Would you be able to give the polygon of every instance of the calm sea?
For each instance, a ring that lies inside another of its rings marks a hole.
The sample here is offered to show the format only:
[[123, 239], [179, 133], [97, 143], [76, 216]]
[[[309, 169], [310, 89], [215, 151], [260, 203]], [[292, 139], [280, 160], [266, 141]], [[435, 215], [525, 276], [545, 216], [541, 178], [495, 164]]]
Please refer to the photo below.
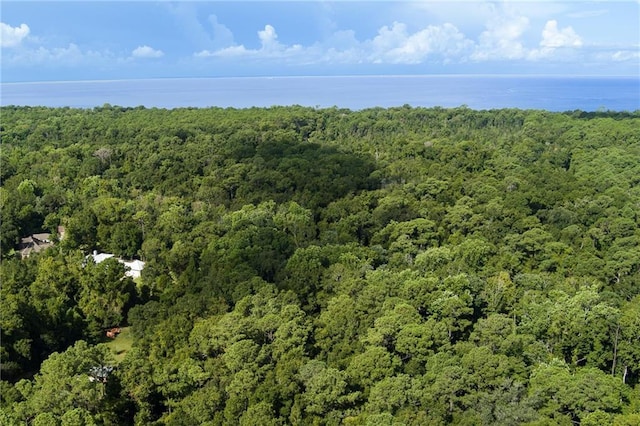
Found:
[[105, 105], [158, 107], [162, 108], [215, 106], [242, 108], [255, 106], [292, 105], [362, 109], [372, 107], [389, 107], [405, 105], [431, 107], [456, 107], [464, 105], [474, 109], [515, 108], [557, 111], [584, 110], [636, 111], [640, 109], [640, 78], [634, 77], [449, 76], [351, 76], [347, 77], [255, 77], [167, 79], [23, 83], [1, 83], [0, 101], [1, 105], [60, 106], [88, 108]]

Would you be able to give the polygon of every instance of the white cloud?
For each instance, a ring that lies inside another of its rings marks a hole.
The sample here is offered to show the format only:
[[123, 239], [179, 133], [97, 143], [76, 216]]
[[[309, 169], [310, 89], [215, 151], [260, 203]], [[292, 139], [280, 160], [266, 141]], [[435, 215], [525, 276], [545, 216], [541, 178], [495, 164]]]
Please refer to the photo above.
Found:
[[0, 22], [0, 47], [15, 47], [19, 46], [24, 38], [28, 36], [30, 29], [27, 25], [23, 23], [17, 27], [12, 27], [4, 22]]
[[416, 64], [432, 58], [445, 61], [472, 49], [473, 42], [469, 40], [452, 24], [446, 24], [439, 26], [429, 26], [419, 31], [410, 33], [404, 23], [394, 22], [391, 27], [382, 26], [374, 38], [362, 41], [357, 40], [353, 30], [338, 30], [329, 35], [326, 40], [310, 46], [286, 45], [279, 42], [277, 33], [274, 27], [268, 24], [257, 33], [260, 44], [260, 49], [248, 49], [243, 45], [236, 45], [216, 50], [203, 50], [193, 54], [197, 57], [250, 57], [288, 59], [307, 64], [314, 63], [377, 63]]
[[408, 37], [406, 25], [395, 21], [391, 27], [385, 26], [379, 29], [378, 34], [371, 42], [373, 52], [370, 58], [374, 63], [387, 62], [383, 59], [389, 59], [388, 55], [390, 51], [403, 43]]
[[273, 26], [267, 24], [263, 30], [257, 32], [261, 45], [261, 49], [248, 49], [243, 45], [235, 45], [212, 51], [206, 49], [193, 54], [197, 57], [233, 57], [248, 56], [264, 58], [281, 58], [293, 56], [303, 53], [305, 49], [300, 45], [296, 44], [291, 46], [284, 45], [279, 42], [277, 32]]
[[165, 54], [161, 50], [157, 50], [147, 45], [139, 46], [131, 52], [131, 56], [135, 58], [158, 58], [163, 56]]
[[[280, 42], [276, 29], [268, 24], [256, 33], [260, 45], [256, 48], [248, 48], [241, 44], [231, 44], [221, 48], [199, 50], [194, 57], [235, 58], [271, 59], [296, 64], [391, 64], [462, 63], [472, 60], [477, 62], [492, 61], [510, 62], [521, 61], [549, 61], [560, 62], [577, 61], [588, 58], [596, 59], [593, 55], [595, 49], [577, 49], [583, 46], [582, 38], [569, 26], [560, 28], [556, 20], [545, 20], [538, 39], [531, 29], [530, 19], [516, 10], [505, 7], [494, 7], [491, 15], [485, 22], [484, 28], [475, 39], [469, 38], [452, 23], [423, 26], [411, 31], [409, 24], [397, 21], [381, 27], [372, 38], [358, 40], [353, 30], [335, 30], [323, 40], [307, 46], [296, 44], [291, 45]], [[609, 50], [609, 60], [620, 61], [636, 58], [626, 49], [619, 47], [620, 53]]]
[[[533, 60], [549, 59], [555, 55], [556, 59], [561, 59], [565, 61], [572, 59], [572, 55], [568, 51], [582, 47], [582, 39], [570, 26], [562, 29], [558, 29], [558, 24], [556, 20], [548, 20], [542, 32], [542, 38], [539, 44], [541, 48], [535, 49], [531, 49], [528, 55], [528, 59]], [[562, 57], [556, 54], [560, 49], [562, 52]]]
[[640, 51], [636, 50], [619, 50], [621, 51], [617, 51], [611, 55], [611, 59], [617, 62], [620, 62], [640, 59]]
[[373, 62], [379, 63], [383, 62], [413, 64], [421, 63], [431, 56], [442, 57], [446, 58], [460, 55], [470, 48], [473, 43], [469, 40], [453, 25], [449, 23], [439, 26], [430, 26], [412, 34], [408, 33], [406, 24], [395, 22], [391, 28], [385, 26], [380, 29], [377, 36], [371, 41], [372, 51], [370, 58]]
[[281, 47], [280, 43], [277, 40], [278, 36], [273, 26], [269, 25], [266, 25], [263, 31], [258, 31], [258, 36], [261, 42], [262, 49], [266, 51], [272, 51], [279, 50]]
[[578, 47], [582, 46], [582, 41], [581, 37], [577, 35], [571, 26], [562, 29], [558, 29], [558, 24], [556, 20], [548, 20], [542, 32], [542, 39], [540, 43], [542, 47], [558, 48], [565, 47]]
[[199, 57], [217, 57], [215, 56], [223, 57], [227, 57], [242, 56], [250, 53], [251, 51], [247, 50], [242, 44], [238, 46], [232, 46], [221, 49], [216, 51], [204, 50], [195, 53], [194, 56]]
[[520, 59], [526, 56], [526, 50], [522, 43], [521, 38], [523, 34], [529, 25], [529, 19], [524, 16], [515, 16], [510, 14], [508, 15], [498, 15], [489, 20], [486, 26], [486, 30], [481, 33], [475, 50], [471, 57], [472, 59], [480, 61], [487, 60], [515, 59]]

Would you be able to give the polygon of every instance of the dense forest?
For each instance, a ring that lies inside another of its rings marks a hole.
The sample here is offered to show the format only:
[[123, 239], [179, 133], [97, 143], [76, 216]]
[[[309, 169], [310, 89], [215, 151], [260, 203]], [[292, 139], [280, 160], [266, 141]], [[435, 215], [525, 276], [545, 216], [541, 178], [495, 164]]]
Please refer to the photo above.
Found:
[[[215, 425], [638, 425], [640, 421], [640, 111], [596, 113], [426, 108], [318, 109], [299, 106], [243, 109], [150, 109], [107, 106], [92, 109], [1, 107], [1, 361], [1, 425], [91, 425], [110, 424]], [[125, 266], [114, 258], [97, 264], [86, 257], [95, 250], [146, 262], [140, 278], [125, 277]], [[22, 237], [48, 232], [55, 244], [23, 259], [18, 248]], [[117, 325], [129, 335], [110, 340], [104, 331]]]

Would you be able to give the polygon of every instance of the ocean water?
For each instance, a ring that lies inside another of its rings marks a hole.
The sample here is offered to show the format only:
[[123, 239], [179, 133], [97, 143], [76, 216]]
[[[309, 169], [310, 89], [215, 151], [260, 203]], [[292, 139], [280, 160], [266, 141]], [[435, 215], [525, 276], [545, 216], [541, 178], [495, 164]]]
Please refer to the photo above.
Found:
[[553, 77], [531, 76], [446, 76], [257, 77], [164, 79], [96, 81], [18, 83], [4, 83], [0, 85], [0, 105], [17, 105], [91, 108], [108, 104], [120, 106], [139, 106], [164, 108], [217, 106], [240, 108], [282, 105], [298, 105], [316, 107], [337, 107], [357, 110], [372, 107], [391, 107], [404, 105], [430, 107], [458, 107], [464, 105], [474, 109], [516, 108], [556, 111], [582, 110], [587, 111], [609, 110], [616, 111], [640, 111], [640, 77]]

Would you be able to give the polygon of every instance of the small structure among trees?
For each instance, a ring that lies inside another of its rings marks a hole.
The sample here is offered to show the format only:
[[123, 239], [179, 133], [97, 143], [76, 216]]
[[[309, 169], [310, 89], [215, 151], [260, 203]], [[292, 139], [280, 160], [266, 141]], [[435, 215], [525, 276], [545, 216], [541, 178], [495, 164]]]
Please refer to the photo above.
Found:
[[[21, 241], [19, 245], [19, 249], [22, 259], [29, 257], [33, 253], [38, 253], [54, 245], [53, 239], [50, 233], [36, 233], [26, 237], [21, 238]], [[59, 226], [57, 230], [59, 240], [62, 240], [65, 232], [64, 227]]]
[[53, 244], [50, 240], [50, 233], [39, 233], [37, 234], [33, 234], [27, 237], [22, 237], [20, 243], [19, 248], [22, 259], [29, 257], [32, 253], [36, 253], [40, 252], [53, 245]]
[[111, 328], [106, 331], [106, 336], [109, 338], [114, 339], [118, 336], [117, 335], [121, 333], [121, 328], [119, 327], [114, 327], [112, 328]]
[[[131, 261], [127, 261], [117, 257], [117, 261], [125, 266], [126, 270], [125, 275], [132, 278], [138, 278], [141, 276], [141, 272], [145, 265], [145, 262], [135, 259]], [[85, 257], [88, 258], [92, 258], [97, 265], [107, 259], [114, 257], [116, 255], [109, 253], [99, 253], [94, 250], [92, 254]]]

